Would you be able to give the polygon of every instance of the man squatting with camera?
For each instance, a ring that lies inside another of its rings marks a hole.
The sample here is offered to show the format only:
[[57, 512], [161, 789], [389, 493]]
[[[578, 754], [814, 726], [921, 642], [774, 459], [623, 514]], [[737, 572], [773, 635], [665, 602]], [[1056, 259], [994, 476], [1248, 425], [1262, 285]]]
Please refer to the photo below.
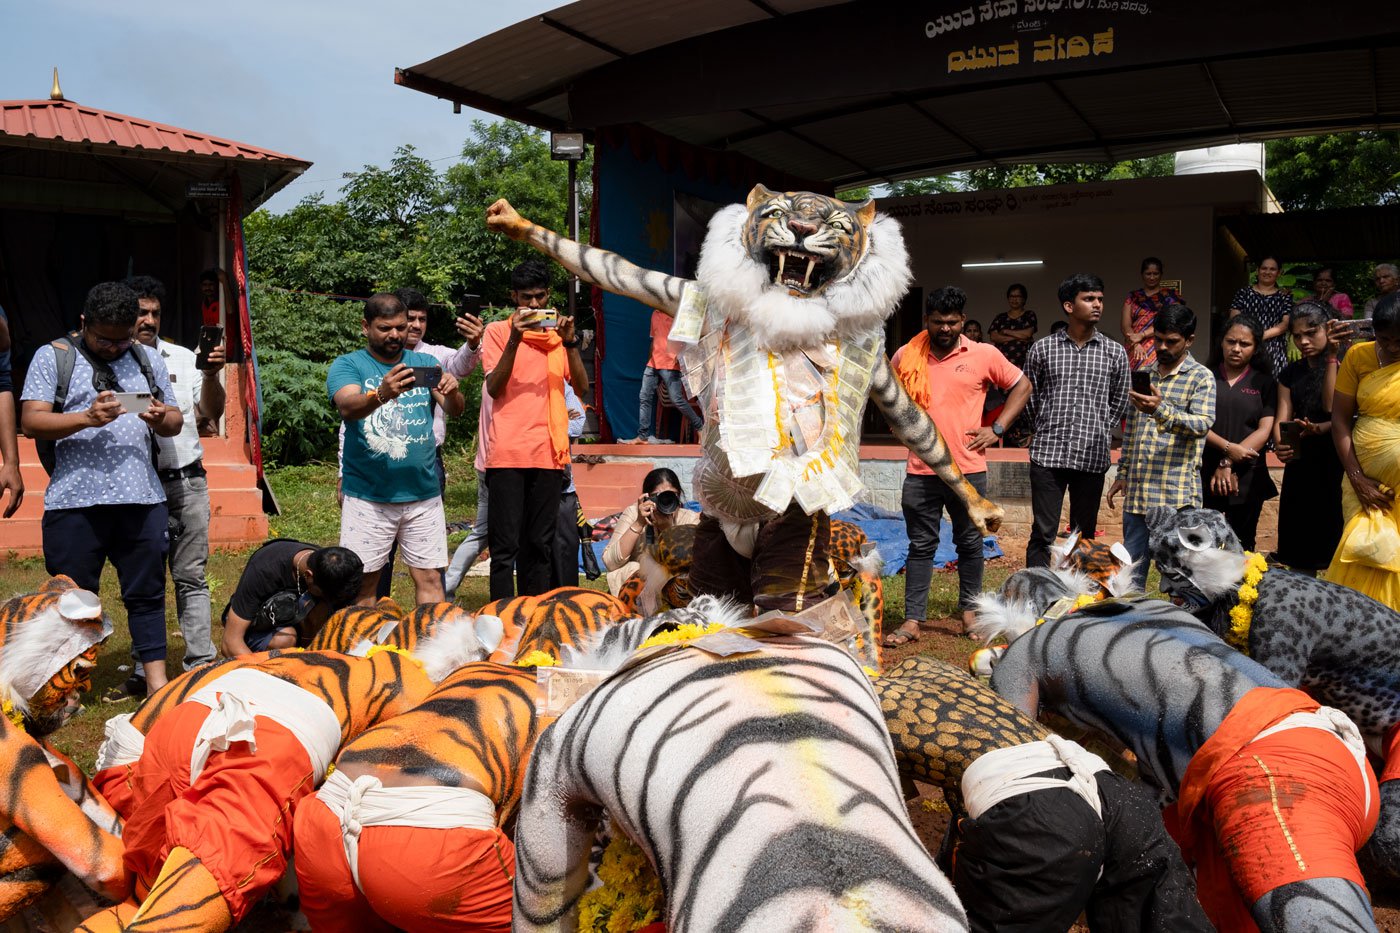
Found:
[[482, 364], [486, 375], [485, 388], [492, 401], [491, 419], [485, 426], [487, 446], [486, 468], [489, 518], [487, 533], [491, 556], [490, 599], [509, 599], [518, 594], [535, 596], [550, 589], [555, 532], [565, 469], [570, 461], [567, 405], [563, 388], [567, 381], [581, 398], [589, 389], [589, 380], [581, 357], [573, 319], [549, 308], [550, 290], [547, 266], [539, 260], [529, 260], [512, 271], [510, 298], [516, 309], [508, 320], [487, 324], [482, 340]]
[[397, 542], [415, 584], [415, 603], [443, 601], [444, 595], [442, 573], [448, 562], [445, 515], [437, 468], [437, 445], [433, 428], [435, 407], [441, 407], [449, 418], [460, 415], [466, 404], [455, 377], [443, 371], [435, 357], [405, 348], [409, 317], [403, 302], [392, 293], [378, 293], [365, 301], [363, 331], [368, 346], [333, 361], [327, 379], [327, 391], [346, 425], [341, 484], [343, 496], [340, 545], [356, 553], [365, 570], [356, 602], [373, 603], [380, 574], [385, 570], [391, 547]]

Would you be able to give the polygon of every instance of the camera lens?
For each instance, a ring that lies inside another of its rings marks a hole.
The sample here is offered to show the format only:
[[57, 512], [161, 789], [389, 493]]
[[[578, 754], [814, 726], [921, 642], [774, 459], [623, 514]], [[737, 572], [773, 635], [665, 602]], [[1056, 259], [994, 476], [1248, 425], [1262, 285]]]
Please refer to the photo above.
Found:
[[673, 491], [668, 490], [655, 493], [652, 497], [658, 513], [669, 516], [678, 511], [681, 505], [680, 495]]

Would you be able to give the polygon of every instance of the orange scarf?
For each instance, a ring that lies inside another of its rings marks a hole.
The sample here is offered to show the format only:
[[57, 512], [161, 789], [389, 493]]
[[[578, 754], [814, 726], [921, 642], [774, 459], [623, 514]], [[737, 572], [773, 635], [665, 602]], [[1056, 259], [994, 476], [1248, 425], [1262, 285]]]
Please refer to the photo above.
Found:
[[568, 426], [568, 418], [563, 389], [568, 367], [567, 354], [556, 331], [552, 329], [527, 331], [522, 336], [522, 342], [547, 356], [549, 406], [547, 416], [547, 422], [555, 464], [562, 469], [567, 467], [570, 461]]
[[895, 374], [916, 405], [926, 411], [931, 403], [931, 393], [927, 373], [927, 360], [930, 349], [930, 338], [927, 330], [921, 330], [905, 347]]

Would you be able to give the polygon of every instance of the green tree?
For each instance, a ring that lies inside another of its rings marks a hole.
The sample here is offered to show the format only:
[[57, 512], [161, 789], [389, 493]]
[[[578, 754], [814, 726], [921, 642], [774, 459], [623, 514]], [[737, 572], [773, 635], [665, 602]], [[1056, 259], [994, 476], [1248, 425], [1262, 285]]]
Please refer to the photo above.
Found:
[[1266, 143], [1266, 175], [1269, 186], [1284, 207], [1290, 210], [1400, 204], [1400, 133], [1365, 131], [1348, 134], [1335, 134], [1274, 140]]

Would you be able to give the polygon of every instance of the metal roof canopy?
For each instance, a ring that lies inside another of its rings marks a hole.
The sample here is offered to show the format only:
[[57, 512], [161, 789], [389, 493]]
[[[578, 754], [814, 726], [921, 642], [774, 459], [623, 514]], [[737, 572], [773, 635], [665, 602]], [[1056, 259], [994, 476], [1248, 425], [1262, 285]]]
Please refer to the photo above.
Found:
[[1220, 222], [1244, 249], [1248, 258], [1255, 262], [1265, 255], [1276, 255], [1285, 260], [1301, 257], [1321, 262], [1368, 261], [1391, 260], [1400, 253], [1400, 206], [1375, 206], [1335, 209], [1243, 214], [1221, 217]]
[[984, 0], [980, 3], [799, 0], [580, 0], [395, 73], [395, 83], [546, 129], [589, 129], [636, 122], [689, 143], [737, 152], [792, 174], [844, 186], [1017, 162], [1115, 161], [1199, 146], [1335, 131], [1400, 127], [1400, 24], [1372, 4], [1338, 3], [1324, 10], [1301, 0]]
[[123, 188], [136, 193], [143, 200], [125, 202], [160, 212], [176, 213], [186, 205], [187, 184], [222, 180], [236, 173], [241, 181], [244, 214], [252, 211], [305, 171], [312, 163], [286, 154], [151, 121], [59, 100], [0, 101], [0, 185], [9, 180], [32, 187], [47, 184], [82, 184]]

